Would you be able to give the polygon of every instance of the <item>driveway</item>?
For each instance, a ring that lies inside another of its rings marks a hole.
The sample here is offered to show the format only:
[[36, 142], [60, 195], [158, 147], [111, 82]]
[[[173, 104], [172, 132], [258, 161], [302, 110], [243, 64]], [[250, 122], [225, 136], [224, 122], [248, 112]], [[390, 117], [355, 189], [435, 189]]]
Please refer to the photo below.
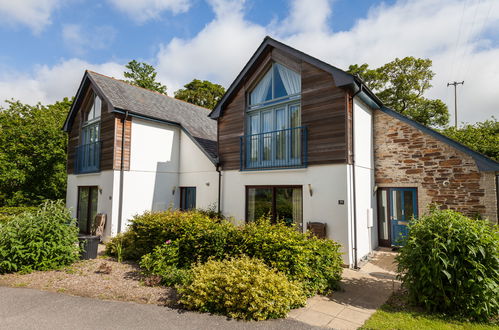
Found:
[[187, 329], [283, 329], [287, 330], [302, 329], [317, 329], [316, 327], [294, 320], [288, 319], [274, 320], [259, 322], [249, 322], [230, 320], [224, 317], [198, 313], [182, 311], [160, 306], [123, 302], [107, 301], [23, 288], [16, 288], [0, 287], [0, 329]]

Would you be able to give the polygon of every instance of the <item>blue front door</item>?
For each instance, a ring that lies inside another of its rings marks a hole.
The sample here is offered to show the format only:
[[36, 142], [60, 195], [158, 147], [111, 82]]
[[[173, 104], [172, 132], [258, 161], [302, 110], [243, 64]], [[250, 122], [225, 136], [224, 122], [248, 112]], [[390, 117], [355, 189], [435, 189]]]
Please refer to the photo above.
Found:
[[391, 246], [400, 246], [401, 238], [407, 237], [408, 229], [407, 225], [414, 216], [416, 218], [418, 213], [417, 206], [417, 201], [416, 188], [390, 188], [389, 193], [391, 233]]

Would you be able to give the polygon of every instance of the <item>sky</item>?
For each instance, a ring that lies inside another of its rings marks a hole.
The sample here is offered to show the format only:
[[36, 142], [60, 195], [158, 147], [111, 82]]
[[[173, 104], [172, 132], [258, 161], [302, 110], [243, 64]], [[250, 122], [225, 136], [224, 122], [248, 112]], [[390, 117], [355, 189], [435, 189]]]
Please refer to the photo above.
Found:
[[464, 85], [458, 85], [458, 122], [473, 123], [499, 116], [499, 0], [384, 0], [164, 0], [0, 0], [0, 106], [6, 104], [2, 100], [13, 99], [32, 104], [39, 102], [46, 104], [75, 95], [85, 69], [122, 79], [125, 64], [134, 59], [152, 64], [157, 70], [159, 80], [167, 86], [169, 95], [193, 79], [206, 79], [228, 87], [267, 35], [340, 68], [347, 69], [349, 65], [367, 63], [374, 69], [398, 57], [412, 56], [432, 59], [435, 76], [425, 97], [442, 99], [448, 106], [453, 123], [454, 103], [454, 88], [446, 86], [448, 82], [464, 81]]

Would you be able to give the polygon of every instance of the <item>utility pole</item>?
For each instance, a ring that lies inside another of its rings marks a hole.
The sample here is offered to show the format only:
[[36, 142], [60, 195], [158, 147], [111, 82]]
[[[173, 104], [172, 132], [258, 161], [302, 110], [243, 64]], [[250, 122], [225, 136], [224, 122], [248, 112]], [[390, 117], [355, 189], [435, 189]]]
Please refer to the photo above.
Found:
[[448, 87], [452, 85], [453, 87], [454, 85], [455, 103], [455, 128], [457, 129], [458, 122], [457, 121], [457, 85], [461, 84], [462, 86], [464, 83], [464, 81], [458, 82], [454, 81], [453, 83], [448, 83], [447, 86]]

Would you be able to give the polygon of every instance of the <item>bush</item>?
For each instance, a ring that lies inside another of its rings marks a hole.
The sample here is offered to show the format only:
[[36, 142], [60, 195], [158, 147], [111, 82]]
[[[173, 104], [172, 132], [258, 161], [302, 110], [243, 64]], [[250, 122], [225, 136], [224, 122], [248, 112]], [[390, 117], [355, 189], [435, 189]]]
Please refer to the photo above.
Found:
[[13, 218], [14, 216], [19, 215], [26, 212], [35, 212], [37, 208], [35, 207], [23, 206], [11, 207], [3, 206], [5, 207], [0, 207], [0, 225], [2, 222], [6, 222]]
[[243, 257], [219, 261], [211, 260], [204, 264], [199, 264], [192, 269], [193, 275], [192, 281], [188, 285], [178, 288], [181, 295], [180, 301], [186, 308], [200, 311], [226, 315], [234, 318], [262, 320], [270, 318], [276, 318], [285, 317], [291, 308], [303, 306], [306, 302], [306, 298], [299, 284], [288, 280], [285, 275], [268, 267], [260, 260]]
[[[116, 255], [116, 243], [121, 240], [123, 247], [123, 258], [130, 260], [139, 260], [144, 255], [152, 252], [155, 247], [163, 243], [167, 240], [176, 240], [180, 238], [191, 241], [195, 251], [183, 248], [182, 255], [189, 257], [190, 253], [195, 253], [207, 255], [218, 255], [223, 254], [224, 239], [230, 234], [223, 231], [233, 229], [233, 226], [225, 222], [221, 223], [199, 212], [195, 211], [186, 212], [180, 211], [167, 211], [153, 213], [147, 212], [142, 215], [136, 216], [132, 219], [128, 231], [113, 239], [107, 244], [106, 252], [111, 255]], [[197, 246], [202, 235], [208, 241], [203, 245], [204, 251], [199, 251]], [[182, 263], [186, 263], [185, 259]]]
[[295, 227], [288, 226], [283, 223], [271, 224], [268, 219], [261, 219], [256, 222], [246, 224], [241, 230], [241, 236], [239, 250], [246, 255], [263, 260], [267, 265], [284, 273], [291, 279], [302, 282], [307, 295], [312, 295], [318, 292], [326, 292], [337, 288], [342, 272], [342, 262], [339, 244], [331, 240], [322, 240], [297, 231]]
[[430, 213], [411, 224], [405, 247], [400, 250], [400, 254], [397, 258], [398, 264], [398, 270], [404, 286], [408, 289], [410, 301], [424, 307], [429, 311], [441, 312], [449, 314], [458, 314], [476, 320], [485, 320], [498, 314], [499, 310], [498, 294], [499, 290], [499, 231], [497, 226], [492, 226], [486, 221], [470, 219], [455, 211], [434, 209]]
[[18, 271], [27, 272], [35, 270], [44, 270], [55, 269], [72, 263], [79, 259], [78, 234], [78, 229], [68, 210], [64, 206], [61, 200], [57, 202], [47, 202], [40, 206], [36, 212], [26, 213], [16, 216], [10, 221], [0, 227], [0, 273], [14, 272]]
[[161, 284], [169, 286], [184, 284], [190, 280], [191, 273], [189, 269], [179, 269], [179, 252], [178, 241], [176, 242], [167, 241], [165, 244], [157, 246], [152, 253], [147, 254], [142, 257], [140, 262], [140, 266], [143, 270], [143, 273], [147, 276], [155, 275], [161, 277]]

